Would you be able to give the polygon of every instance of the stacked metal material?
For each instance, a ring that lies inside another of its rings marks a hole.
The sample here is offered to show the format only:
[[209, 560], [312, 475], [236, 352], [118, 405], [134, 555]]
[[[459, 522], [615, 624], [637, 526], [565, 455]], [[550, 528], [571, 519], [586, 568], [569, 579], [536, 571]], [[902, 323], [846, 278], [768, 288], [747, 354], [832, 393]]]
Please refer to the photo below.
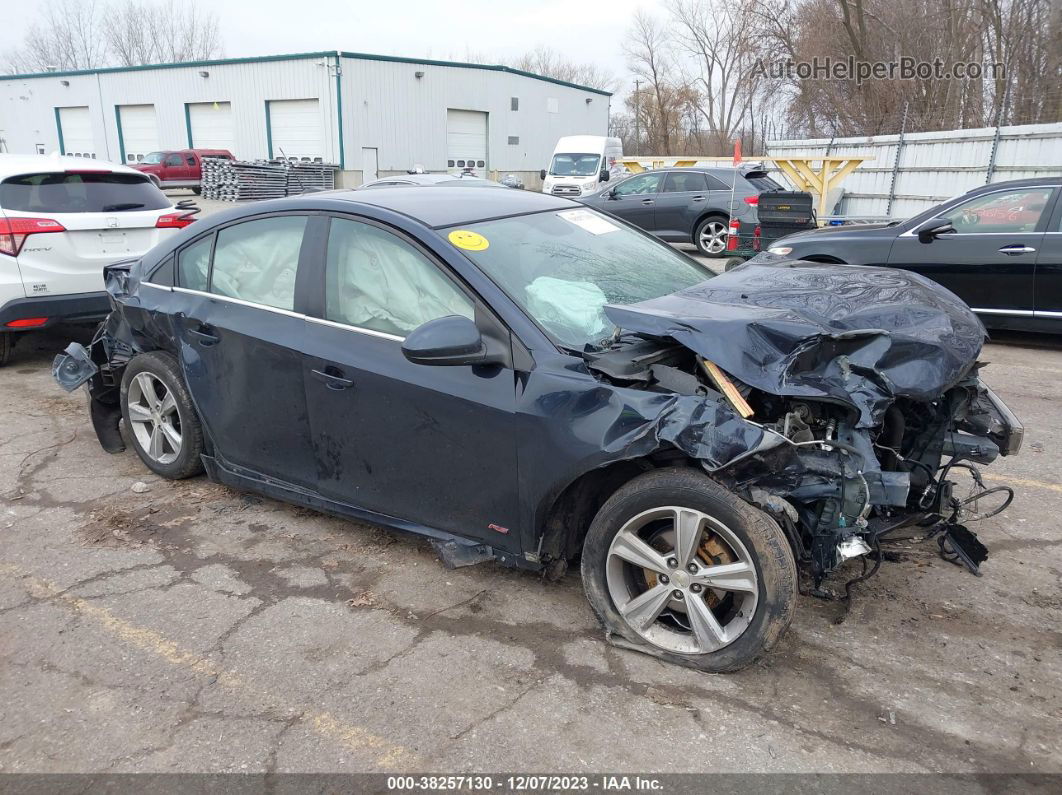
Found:
[[333, 190], [335, 186], [335, 173], [339, 166], [332, 164], [299, 162], [290, 164], [290, 169], [287, 176], [287, 187], [288, 195], [294, 195], [322, 190]]
[[247, 201], [275, 198], [335, 188], [336, 165], [317, 163], [298, 163], [283, 161], [236, 161], [220, 159], [204, 159], [202, 165], [201, 189], [203, 198], [227, 201]]

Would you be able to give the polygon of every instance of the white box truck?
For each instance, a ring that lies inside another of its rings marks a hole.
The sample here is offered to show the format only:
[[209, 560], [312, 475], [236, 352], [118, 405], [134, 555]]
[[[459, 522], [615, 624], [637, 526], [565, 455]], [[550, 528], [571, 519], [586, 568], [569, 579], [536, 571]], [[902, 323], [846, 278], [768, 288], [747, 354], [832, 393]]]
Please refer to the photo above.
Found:
[[624, 173], [622, 145], [620, 138], [583, 135], [562, 137], [558, 140], [549, 169], [544, 169], [539, 173], [543, 183], [542, 192], [556, 195], [577, 197], [600, 189], [605, 182]]

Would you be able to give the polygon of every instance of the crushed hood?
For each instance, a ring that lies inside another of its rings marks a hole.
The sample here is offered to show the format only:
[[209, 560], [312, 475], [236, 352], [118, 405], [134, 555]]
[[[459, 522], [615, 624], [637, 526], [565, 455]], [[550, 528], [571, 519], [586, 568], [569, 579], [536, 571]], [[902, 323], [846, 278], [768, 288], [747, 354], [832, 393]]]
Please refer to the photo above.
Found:
[[979, 355], [986, 334], [983, 325], [962, 301], [946, 289], [912, 272], [887, 268], [820, 264], [763, 255], [743, 266], [686, 290], [637, 304], [605, 307], [606, 316], [624, 331], [676, 341], [712, 361], [746, 384], [775, 395], [837, 399], [858, 408], [861, 428], [879, 425], [885, 410], [899, 396], [925, 401], [935, 400], [962, 378]]

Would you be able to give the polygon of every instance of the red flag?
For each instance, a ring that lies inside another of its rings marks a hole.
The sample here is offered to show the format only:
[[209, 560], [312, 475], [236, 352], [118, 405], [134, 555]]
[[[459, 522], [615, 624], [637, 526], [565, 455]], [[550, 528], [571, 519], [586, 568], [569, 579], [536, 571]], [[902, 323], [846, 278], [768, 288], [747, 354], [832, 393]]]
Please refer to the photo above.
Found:
[[733, 165], [736, 167], [740, 165], [742, 161], [741, 148], [741, 138], [735, 140], [734, 146]]

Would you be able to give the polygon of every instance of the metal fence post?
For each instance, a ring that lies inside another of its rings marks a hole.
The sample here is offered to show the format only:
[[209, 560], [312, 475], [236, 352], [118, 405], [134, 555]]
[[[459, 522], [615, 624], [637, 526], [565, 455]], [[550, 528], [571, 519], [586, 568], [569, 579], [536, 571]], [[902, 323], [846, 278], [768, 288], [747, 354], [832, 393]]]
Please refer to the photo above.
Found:
[[895, 191], [898, 175], [901, 153], [905, 144], [905, 134], [908, 111], [909, 104], [905, 102], [895, 157], [890, 180], [890, 185], [885, 216], [891, 216], [891, 211], [895, 195]]

